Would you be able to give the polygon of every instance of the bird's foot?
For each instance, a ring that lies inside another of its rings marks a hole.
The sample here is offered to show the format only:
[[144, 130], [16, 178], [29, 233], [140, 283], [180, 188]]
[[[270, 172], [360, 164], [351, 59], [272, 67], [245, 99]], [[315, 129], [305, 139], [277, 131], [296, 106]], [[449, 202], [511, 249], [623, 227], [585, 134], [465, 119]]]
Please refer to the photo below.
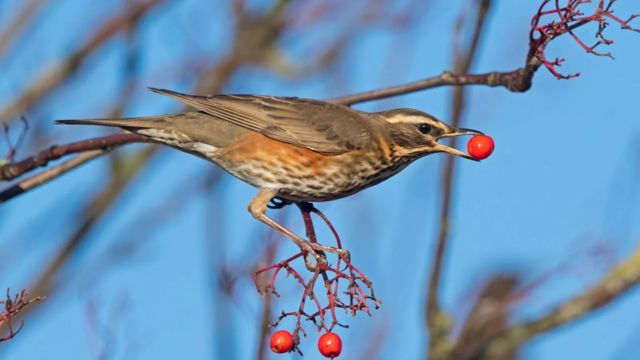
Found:
[[[329, 263], [324, 252], [313, 249], [309, 252], [302, 250], [304, 254], [304, 259], [306, 267], [310, 272], [323, 271], [329, 267]], [[307, 243], [311, 245], [313, 243]]]
[[[312, 248], [318, 252], [322, 253], [324, 257], [324, 252], [338, 255], [341, 258], [345, 261], [350, 262], [351, 256], [350, 258], [350, 253], [348, 250], [331, 246], [323, 245], [318, 243], [314, 243], [310, 242], [309, 244], [311, 248]], [[325, 258], [326, 260], [326, 255]]]
[[289, 200], [284, 199], [280, 197], [277, 196], [270, 199], [269, 204], [266, 206], [271, 209], [280, 209], [285, 207], [288, 205], [293, 204], [293, 202]]

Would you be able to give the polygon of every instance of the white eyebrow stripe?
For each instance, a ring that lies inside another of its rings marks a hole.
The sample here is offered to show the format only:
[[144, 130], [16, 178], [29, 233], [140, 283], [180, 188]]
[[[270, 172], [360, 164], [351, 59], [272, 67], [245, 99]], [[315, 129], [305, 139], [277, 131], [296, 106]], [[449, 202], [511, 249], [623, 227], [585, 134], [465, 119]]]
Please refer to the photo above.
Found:
[[430, 119], [424, 117], [412, 115], [407, 115], [397, 114], [391, 117], [387, 118], [386, 117], [386, 121], [390, 123], [399, 123], [403, 122], [408, 123], [413, 123], [417, 124], [426, 122], [431, 123]]

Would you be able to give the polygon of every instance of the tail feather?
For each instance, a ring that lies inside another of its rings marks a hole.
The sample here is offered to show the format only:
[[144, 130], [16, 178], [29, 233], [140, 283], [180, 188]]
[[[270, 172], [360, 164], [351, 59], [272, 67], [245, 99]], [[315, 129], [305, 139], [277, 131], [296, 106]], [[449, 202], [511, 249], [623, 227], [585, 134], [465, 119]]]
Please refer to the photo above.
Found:
[[107, 118], [103, 119], [71, 119], [55, 120], [56, 124], [85, 125], [94, 125], [129, 128], [151, 128], [157, 126], [158, 120], [160, 120], [164, 117], [145, 117], [141, 118], [132, 118], [110, 119]]

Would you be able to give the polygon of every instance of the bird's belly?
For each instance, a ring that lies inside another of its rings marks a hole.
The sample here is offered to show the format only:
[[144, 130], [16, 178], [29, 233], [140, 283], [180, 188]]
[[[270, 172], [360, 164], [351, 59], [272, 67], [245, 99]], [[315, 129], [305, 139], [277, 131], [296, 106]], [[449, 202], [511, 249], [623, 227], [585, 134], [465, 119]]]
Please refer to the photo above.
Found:
[[351, 163], [343, 166], [336, 164], [329, 165], [319, 171], [304, 167], [305, 161], [298, 162], [290, 160], [286, 163], [269, 163], [256, 159], [229, 166], [220, 165], [237, 178], [259, 188], [270, 188], [279, 190], [278, 195], [289, 200], [314, 202], [338, 199], [355, 193], [387, 178], [394, 174], [384, 171], [375, 173], [366, 167]]
[[393, 168], [379, 156], [373, 153], [358, 150], [338, 155], [323, 155], [307, 149], [284, 143], [261, 136], [251, 136], [248, 142], [240, 142], [221, 151], [214, 161], [234, 176], [256, 187], [278, 189], [278, 195], [289, 200], [314, 202], [332, 200], [350, 195], [379, 182], [389, 177], [399, 170]]

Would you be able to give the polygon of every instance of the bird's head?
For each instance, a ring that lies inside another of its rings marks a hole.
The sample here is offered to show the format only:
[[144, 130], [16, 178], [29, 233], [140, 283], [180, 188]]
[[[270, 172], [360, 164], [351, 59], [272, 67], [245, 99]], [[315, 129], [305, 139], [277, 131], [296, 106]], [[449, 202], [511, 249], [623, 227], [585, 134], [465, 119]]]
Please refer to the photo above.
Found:
[[479, 131], [453, 127], [445, 123], [426, 113], [413, 109], [409, 109], [401, 108], [377, 113], [385, 122], [384, 127], [397, 155], [405, 157], [419, 157], [438, 152], [443, 152], [473, 160], [477, 160], [461, 151], [451, 147], [438, 143], [439, 139], [464, 135], [470, 135], [483, 134]]

